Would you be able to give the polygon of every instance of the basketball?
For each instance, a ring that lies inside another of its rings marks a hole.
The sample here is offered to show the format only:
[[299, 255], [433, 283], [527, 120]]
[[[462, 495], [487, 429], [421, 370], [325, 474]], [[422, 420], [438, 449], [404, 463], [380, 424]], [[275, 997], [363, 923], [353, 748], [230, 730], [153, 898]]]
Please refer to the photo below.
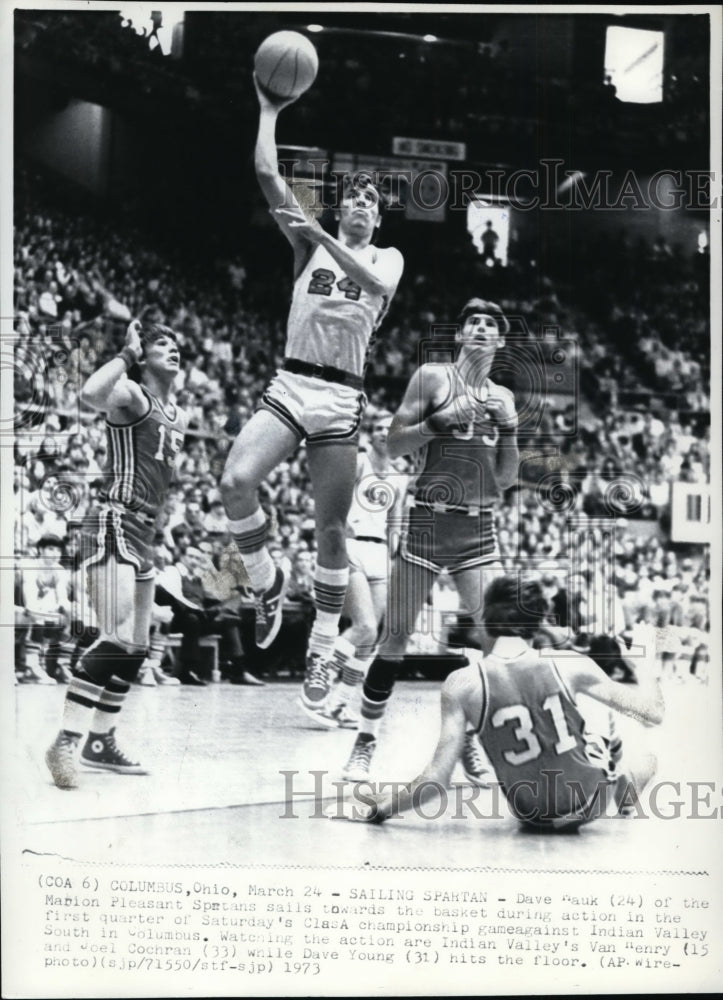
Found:
[[255, 71], [258, 82], [271, 96], [284, 99], [297, 98], [307, 90], [315, 80], [318, 69], [318, 55], [312, 42], [302, 34], [292, 31], [279, 31], [266, 38], [259, 47], [255, 56]]

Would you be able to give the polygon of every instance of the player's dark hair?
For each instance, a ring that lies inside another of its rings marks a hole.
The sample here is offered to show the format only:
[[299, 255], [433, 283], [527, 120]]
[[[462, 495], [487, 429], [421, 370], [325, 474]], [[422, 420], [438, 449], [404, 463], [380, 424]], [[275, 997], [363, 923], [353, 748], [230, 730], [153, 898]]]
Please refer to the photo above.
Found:
[[[150, 324], [143, 324], [141, 329], [140, 338], [144, 349], [158, 340], [162, 338], [168, 338], [178, 344], [178, 338], [176, 333], [169, 327], [159, 323], [152, 323]], [[143, 361], [130, 367], [127, 373], [128, 378], [135, 382], [140, 383], [143, 370]]]
[[340, 200], [351, 191], [359, 189], [363, 190], [370, 187], [375, 191], [378, 197], [378, 206], [379, 214], [383, 219], [384, 211], [390, 207], [391, 199], [382, 179], [377, 171], [360, 171], [346, 173], [341, 177]]
[[486, 314], [494, 317], [498, 324], [500, 332], [503, 336], [509, 332], [509, 324], [500, 306], [494, 302], [478, 298], [473, 298], [468, 301], [461, 311], [458, 317], [457, 321], [461, 327], [468, 317], [475, 314]]
[[159, 323], [152, 324], [143, 326], [141, 332], [141, 341], [144, 347], [155, 342], [164, 337], [172, 340], [177, 343], [178, 341], [177, 334], [169, 327]]
[[507, 575], [495, 579], [485, 591], [484, 600], [483, 622], [488, 635], [495, 638], [501, 636], [518, 636], [528, 640], [532, 638], [539, 628], [548, 609], [548, 604], [540, 581], [520, 580], [517, 576]]

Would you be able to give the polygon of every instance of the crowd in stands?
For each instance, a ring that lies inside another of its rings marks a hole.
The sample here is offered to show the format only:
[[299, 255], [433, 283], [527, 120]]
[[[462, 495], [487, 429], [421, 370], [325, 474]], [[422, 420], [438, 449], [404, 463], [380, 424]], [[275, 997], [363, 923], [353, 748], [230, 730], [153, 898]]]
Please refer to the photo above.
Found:
[[[221, 677], [252, 684], [256, 674], [301, 673], [311, 606], [314, 510], [303, 448], [269, 477], [260, 497], [270, 520], [274, 558], [291, 570], [285, 630], [265, 654], [253, 648], [249, 583], [227, 531], [218, 486], [227, 450], [283, 355], [285, 297], [276, 283], [250, 286], [242, 260], [195, 264], [137, 232], [60, 206], [40, 179], [20, 170], [17, 177], [14, 277], [15, 315], [15, 464], [18, 645], [17, 669], [21, 678], [61, 680], [96, 628], [79, 577], [77, 534], [82, 517], [93, 505], [107, 453], [102, 417], [79, 404], [79, 388], [86, 377], [119, 350], [130, 317], [168, 323], [179, 334], [183, 361], [176, 401], [190, 413], [190, 428], [155, 549], [158, 571], [153, 654], [146, 681], [203, 683], [198, 666], [205, 636], [218, 635]], [[606, 572], [619, 601], [618, 631], [641, 618], [680, 629], [675, 642], [698, 649], [707, 628], [708, 569], [703, 545], [684, 550], [669, 543], [670, 485], [677, 480], [704, 483], [710, 479], [706, 270], [658, 242], [637, 263], [634, 277], [616, 283], [591, 273], [589, 288], [562, 292], [551, 278], [539, 282], [536, 296], [514, 298], [509, 285], [499, 285], [505, 311], [525, 318], [534, 339], [544, 323], [554, 322], [578, 344], [583, 376], [590, 383], [582, 401], [551, 396], [537, 425], [523, 434], [520, 485], [507, 494], [498, 512], [498, 533], [505, 566], [543, 573], [552, 597], [569, 589], [572, 570], [589, 583], [600, 570], [593, 557], [574, 561], [569, 521], [602, 518], [615, 525], [614, 560]], [[452, 270], [443, 290], [415, 262], [407, 271], [372, 360], [362, 443], [379, 412], [394, 412], [417, 361], [417, 344], [435, 322], [449, 322], [472, 290]], [[429, 613], [440, 613], [447, 625], [419, 635], [417, 652], [439, 650], [444, 631], [459, 610], [448, 580], [433, 592]], [[675, 396], [677, 409], [624, 406], [622, 390]], [[53, 588], [41, 580], [55, 573]]]

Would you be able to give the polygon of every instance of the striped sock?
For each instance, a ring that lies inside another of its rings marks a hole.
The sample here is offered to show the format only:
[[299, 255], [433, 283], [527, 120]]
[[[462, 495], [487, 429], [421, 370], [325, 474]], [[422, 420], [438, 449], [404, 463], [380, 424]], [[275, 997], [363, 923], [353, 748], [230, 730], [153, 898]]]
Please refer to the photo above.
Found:
[[117, 716], [130, 689], [130, 683], [114, 675], [102, 691], [98, 699], [98, 703], [91, 722], [90, 728], [91, 734], [107, 734], [117, 721]]
[[321, 655], [325, 659], [331, 656], [338, 634], [338, 629], [349, 579], [349, 568], [331, 569], [317, 565], [314, 575], [314, 596], [316, 613], [309, 640], [309, 652]]
[[63, 709], [62, 728], [64, 733], [80, 736], [89, 730], [92, 715], [97, 709], [104, 690], [103, 686], [95, 684], [85, 673], [81, 667], [71, 681], [67, 690]]
[[228, 527], [241, 555], [252, 589], [258, 593], [268, 589], [273, 584], [275, 576], [275, 566], [266, 548], [267, 530], [267, 520], [260, 506], [250, 516], [236, 520], [228, 519]]
[[166, 637], [157, 629], [151, 633], [149, 644], [149, 658], [155, 660], [162, 662], [165, 652], [167, 644]]
[[336, 642], [333, 655], [329, 664], [338, 672], [339, 681], [332, 690], [330, 704], [334, 707], [340, 704], [346, 704], [353, 695], [363, 679], [366, 667], [355, 657], [355, 647], [343, 637], [339, 637]]

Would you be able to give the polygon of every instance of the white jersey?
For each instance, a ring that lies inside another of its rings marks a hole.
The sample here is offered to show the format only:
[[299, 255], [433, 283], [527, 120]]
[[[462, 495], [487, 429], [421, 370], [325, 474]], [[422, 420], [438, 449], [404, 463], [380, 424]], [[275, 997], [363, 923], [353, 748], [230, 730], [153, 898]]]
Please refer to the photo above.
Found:
[[[374, 334], [386, 312], [395, 288], [391, 288], [387, 294], [373, 295], [364, 291], [346, 275], [340, 266], [323, 246], [317, 245], [303, 270], [295, 282], [288, 322], [286, 355], [309, 363], [329, 365], [362, 377]], [[370, 244], [356, 252], [361, 262], [373, 264], [380, 254], [387, 253]]]
[[387, 541], [387, 519], [403, 489], [402, 478], [393, 468], [380, 475], [374, 471], [368, 453], [360, 450], [358, 461], [357, 474], [352, 501], [346, 524], [354, 537]]

